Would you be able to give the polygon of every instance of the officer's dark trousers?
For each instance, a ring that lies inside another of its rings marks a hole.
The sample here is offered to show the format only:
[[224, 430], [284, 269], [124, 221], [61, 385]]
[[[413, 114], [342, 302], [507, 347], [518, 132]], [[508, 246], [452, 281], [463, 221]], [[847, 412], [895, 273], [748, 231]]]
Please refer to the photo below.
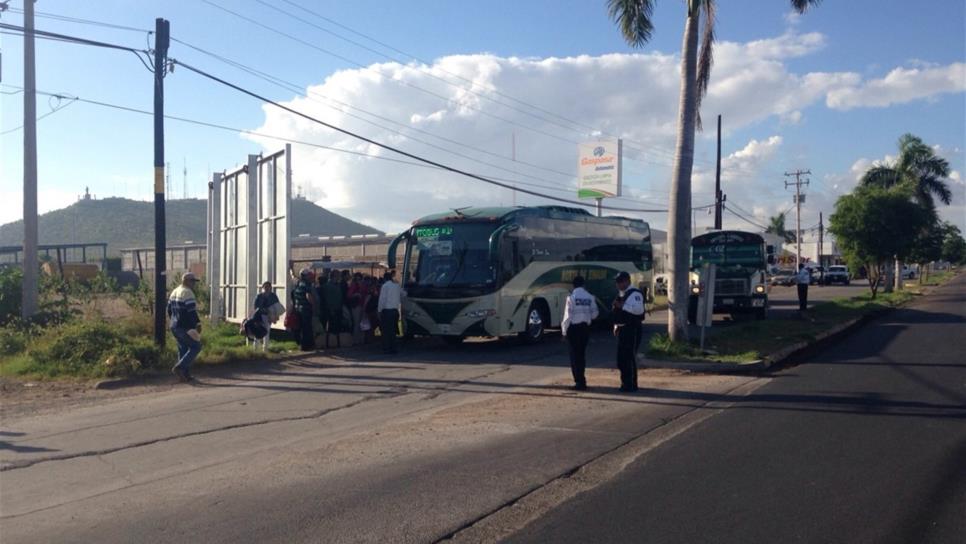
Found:
[[808, 288], [808, 284], [800, 283], [797, 286], [797, 291], [799, 303], [799, 309], [804, 312], [807, 308]]
[[640, 341], [641, 329], [640, 325], [630, 324], [619, 328], [618, 336], [617, 355], [617, 364], [620, 371], [621, 381], [621, 390], [638, 390], [636, 351]]
[[577, 386], [586, 386], [585, 370], [586, 364], [586, 350], [589, 338], [589, 324], [583, 323], [573, 324], [568, 326], [566, 338], [568, 343], [571, 367], [574, 381]]

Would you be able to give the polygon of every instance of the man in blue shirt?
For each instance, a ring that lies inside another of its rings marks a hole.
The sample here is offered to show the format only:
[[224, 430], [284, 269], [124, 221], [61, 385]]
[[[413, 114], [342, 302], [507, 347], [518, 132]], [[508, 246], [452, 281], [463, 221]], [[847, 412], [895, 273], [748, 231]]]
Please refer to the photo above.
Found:
[[177, 342], [179, 360], [171, 371], [183, 382], [189, 382], [193, 381], [190, 371], [191, 365], [201, 350], [202, 346], [200, 340], [201, 323], [197, 311], [197, 305], [193, 290], [197, 280], [193, 273], [188, 272], [183, 275], [181, 285], [174, 289], [168, 299], [167, 310], [170, 320], [170, 329]]

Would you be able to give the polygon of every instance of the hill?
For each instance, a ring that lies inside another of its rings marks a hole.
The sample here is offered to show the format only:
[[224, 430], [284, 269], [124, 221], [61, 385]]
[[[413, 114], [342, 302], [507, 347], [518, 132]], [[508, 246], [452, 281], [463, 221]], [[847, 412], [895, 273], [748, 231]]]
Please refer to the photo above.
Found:
[[[107, 242], [110, 255], [117, 256], [121, 248], [154, 246], [154, 203], [120, 198], [107, 198], [99, 200], [82, 200], [65, 208], [44, 214], [39, 217], [39, 244]], [[293, 237], [299, 234], [325, 235], [380, 234], [378, 230], [356, 222], [324, 209], [309, 201], [293, 199], [292, 204], [293, 225], [291, 230]], [[168, 245], [179, 245], [187, 242], [204, 243], [206, 236], [206, 201], [200, 199], [168, 200], [166, 206], [166, 232]], [[23, 241], [23, 221], [18, 221], [0, 226], [0, 246], [20, 246]]]

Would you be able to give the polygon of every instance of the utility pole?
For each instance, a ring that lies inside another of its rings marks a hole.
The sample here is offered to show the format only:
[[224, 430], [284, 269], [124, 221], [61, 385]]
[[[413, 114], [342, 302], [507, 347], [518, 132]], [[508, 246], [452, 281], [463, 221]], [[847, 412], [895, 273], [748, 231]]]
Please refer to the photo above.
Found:
[[804, 195], [801, 194], [801, 185], [809, 185], [809, 180], [802, 180], [801, 176], [811, 174], [810, 170], [797, 170], [794, 172], [787, 172], [783, 175], [787, 177], [795, 176], [795, 182], [784, 181], [786, 189], [794, 184], [796, 192], [794, 201], [796, 208], [796, 262], [795, 269], [798, 270], [801, 260], [801, 205], [804, 200]]
[[24, 226], [22, 304], [21, 309], [22, 317], [26, 320], [31, 318], [36, 314], [38, 306], [38, 193], [36, 96], [34, 16], [34, 0], [25, 0], [24, 5], [24, 123], [23, 194], [23, 214]]
[[163, 347], [165, 339], [166, 261], [165, 202], [164, 114], [163, 80], [165, 75], [170, 32], [168, 21], [162, 18], [156, 18], [154, 61], [154, 193], [155, 215], [155, 272], [154, 337], [156, 345]]
[[722, 227], [722, 195], [720, 183], [721, 173], [721, 128], [722, 116], [719, 114], [717, 118], [717, 156], [716, 167], [715, 190], [715, 207], [714, 228], [719, 231]]
[[823, 251], [823, 239], [824, 229], [823, 218], [823, 214], [824, 213], [820, 212], [819, 231], [819, 235], [818, 254], [819, 264], [824, 266], [822, 259]]

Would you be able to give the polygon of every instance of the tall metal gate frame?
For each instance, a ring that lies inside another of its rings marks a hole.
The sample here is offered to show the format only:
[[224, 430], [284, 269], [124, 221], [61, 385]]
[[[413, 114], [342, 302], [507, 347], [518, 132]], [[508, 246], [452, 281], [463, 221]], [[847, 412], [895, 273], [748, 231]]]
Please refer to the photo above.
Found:
[[[284, 149], [269, 155], [249, 155], [247, 164], [231, 172], [214, 174], [209, 185], [207, 242], [208, 246], [208, 277], [210, 282], [211, 320], [216, 323], [222, 320], [233, 323], [240, 323], [252, 313], [254, 299], [264, 281], [270, 281], [280, 300], [285, 304], [290, 293], [291, 279], [288, 266], [291, 252], [291, 146], [287, 143]], [[282, 328], [281, 320], [272, 327]]]

